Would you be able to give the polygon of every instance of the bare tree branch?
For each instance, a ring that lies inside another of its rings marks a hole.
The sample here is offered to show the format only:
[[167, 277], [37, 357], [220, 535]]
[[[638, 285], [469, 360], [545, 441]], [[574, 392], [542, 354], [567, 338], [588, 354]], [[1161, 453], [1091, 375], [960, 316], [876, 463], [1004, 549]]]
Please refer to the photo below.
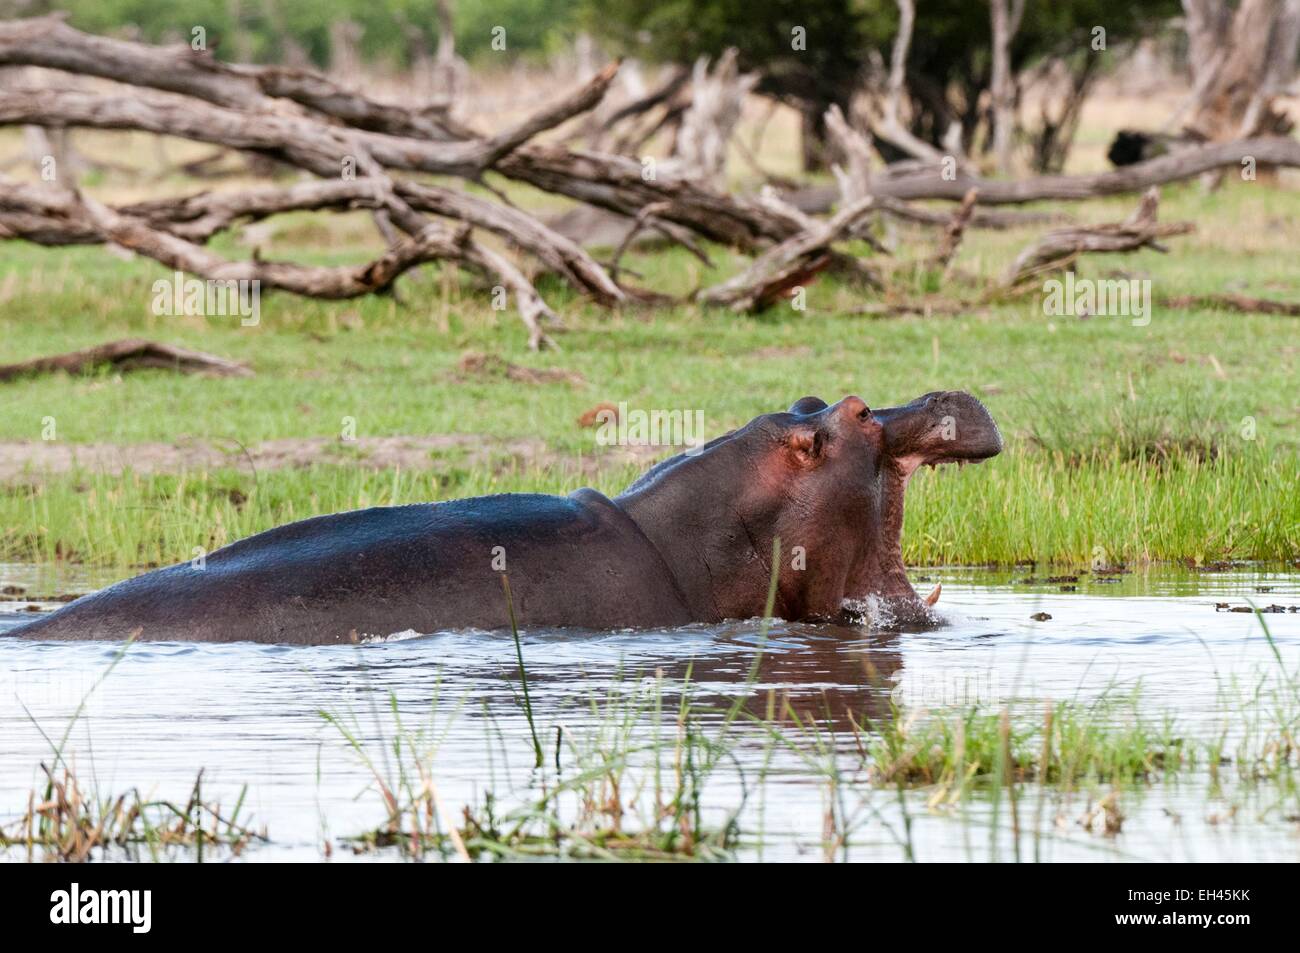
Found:
[[316, 72], [283, 67], [230, 65], [217, 60], [211, 53], [184, 45], [162, 47], [82, 33], [64, 23], [61, 14], [0, 23], [0, 65], [24, 65], [39, 66], [192, 96], [220, 106], [262, 112], [286, 112], [287, 101], [318, 114], [330, 116], [356, 128], [434, 141], [454, 141], [464, 138], [464, 130], [451, 126], [438, 112], [421, 113], [374, 101]]
[[958, 208], [953, 214], [946, 228], [939, 248], [932, 261], [935, 266], [946, 272], [961, 243], [965, 230], [972, 218], [978, 196], [978, 190], [972, 188], [966, 195]]
[[[0, 123], [69, 125], [154, 131], [266, 154], [330, 178], [339, 174], [341, 160], [355, 149], [364, 149], [384, 168], [477, 178], [490, 166], [508, 177], [634, 218], [644, 205], [668, 201], [660, 219], [689, 229], [706, 238], [752, 251], [796, 233], [798, 225], [768, 214], [762, 208], [662, 171], [644, 178], [641, 163], [622, 157], [521, 142], [596, 103], [615, 76], [610, 66], [573, 95], [511, 129], [486, 139], [440, 114], [435, 118], [387, 108], [312, 72], [223, 64], [186, 47], [163, 48], [84, 35], [53, 18], [0, 23], [0, 63], [39, 65], [179, 93], [210, 103], [131, 96], [98, 96], [70, 91], [0, 92]], [[328, 126], [301, 113], [301, 107], [347, 124], [351, 129]]]
[[1012, 181], [986, 179], [959, 172], [951, 179], [944, 179], [939, 168], [934, 167], [891, 177], [874, 176], [871, 187], [874, 195], [906, 200], [929, 199], [961, 200], [971, 187], [979, 190], [981, 204], [1011, 204], [1045, 200], [1076, 200], [1141, 191], [1152, 186], [1188, 179], [1217, 168], [1241, 166], [1243, 159], [1252, 159], [1260, 165], [1300, 166], [1300, 140], [1276, 137], [1259, 137], [1187, 149], [1104, 173], [1081, 175], [1048, 175]]
[[495, 276], [514, 296], [522, 318], [529, 330], [531, 347], [540, 347], [549, 342], [540, 325], [541, 319], [555, 317], [523, 274], [499, 254], [474, 242], [468, 225], [453, 231], [434, 223], [370, 263], [360, 266], [321, 267], [260, 260], [231, 261], [176, 235], [153, 228], [144, 221], [116, 211], [72, 191], [44, 185], [18, 184], [0, 180], [0, 235], [10, 238], [28, 238], [30, 233], [47, 239], [63, 227], [71, 238], [84, 241], [87, 234], [156, 260], [168, 267], [216, 281], [258, 281], [261, 287], [285, 290], [311, 298], [342, 299], [386, 291], [401, 274], [429, 261], [447, 261]]
[[[288, 187], [268, 187], [238, 192], [205, 192], [178, 199], [150, 200], [116, 208], [118, 212], [147, 221], [151, 226], [201, 244], [240, 220], [257, 220], [290, 211], [383, 207], [382, 192], [372, 180], [366, 178], [350, 180], [324, 180], [299, 183]], [[626, 296], [605, 270], [578, 245], [517, 208], [490, 203], [473, 195], [433, 185], [398, 180], [392, 184], [396, 194], [414, 210], [461, 221], [491, 231], [524, 248], [582, 292], [609, 306], [624, 301]]]
[[873, 125], [873, 131], [878, 137], [886, 140], [908, 154], [920, 159], [937, 162], [944, 158], [944, 153], [913, 135], [901, 120], [901, 102], [906, 89], [906, 63], [911, 42], [915, 17], [915, 0], [897, 0], [900, 18], [899, 27], [892, 49], [889, 77], [882, 118]]
[[1157, 239], [1192, 232], [1196, 226], [1189, 222], [1157, 224], [1159, 193], [1152, 187], [1143, 197], [1136, 211], [1124, 222], [1104, 225], [1078, 226], [1048, 232], [1020, 253], [1008, 273], [1002, 285], [1013, 287], [1031, 278], [1066, 267], [1081, 254], [1091, 252], [1126, 252], [1148, 247], [1163, 251]]
[[743, 273], [699, 293], [696, 299], [703, 303], [728, 306], [739, 312], [760, 311], [832, 263], [834, 259], [831, 244], [849, 237], [874, 210], [873, 200], [868, 197], [845, 206], [828, 221], [815, 221], [809, 227], [758, 256]]

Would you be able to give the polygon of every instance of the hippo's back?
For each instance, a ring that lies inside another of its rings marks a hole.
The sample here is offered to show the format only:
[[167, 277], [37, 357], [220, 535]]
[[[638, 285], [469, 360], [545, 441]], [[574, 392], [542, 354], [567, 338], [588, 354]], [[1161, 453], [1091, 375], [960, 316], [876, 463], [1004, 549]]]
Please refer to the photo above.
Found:
[[460, 628], [500, 629], [509, 624], [500, 575], [509, 575], [519, 625], [600, 628], [678, 624], [689, 620], [669, 570], [633, 521], [615, 504], [597, 492], [581, 489], [567, 498], [535, 494], [509, 494], [430, 504], [365, 509], [305, 520], [249, 537], [209, 554], [201, 564], [182, 563], [117, 583], [12, 632], [35, 639], [123, 639], [241, 641], [329, 644], [411, 630], [423, 632]]

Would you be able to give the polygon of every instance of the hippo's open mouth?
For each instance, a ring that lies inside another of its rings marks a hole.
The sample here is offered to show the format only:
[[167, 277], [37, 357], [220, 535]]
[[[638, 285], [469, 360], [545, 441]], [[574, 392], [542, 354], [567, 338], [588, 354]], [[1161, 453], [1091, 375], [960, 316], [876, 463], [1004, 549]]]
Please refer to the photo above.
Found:
[[879, 593], [889, 604], [894, 617], [923, 617], [939, 598], [939, 585], [923, 600], [917, 595], [906, 575], [901, 548], [905, 491], [913, 473], [922, 466], [936, 467], [947, 464], [962, 466], [996, 456], [1003, 448], [1001, 434], [991, 415], [979, 400], [964, 392], [931, 392], [906, 405], [872, 412], [882, 427], [881, 571]]

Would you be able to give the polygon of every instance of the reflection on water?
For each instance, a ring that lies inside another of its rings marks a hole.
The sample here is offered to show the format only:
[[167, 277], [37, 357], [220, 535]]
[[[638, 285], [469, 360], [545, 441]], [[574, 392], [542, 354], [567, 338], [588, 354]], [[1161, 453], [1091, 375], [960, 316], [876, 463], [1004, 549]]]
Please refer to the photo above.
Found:
[[[662, 632], [530, 632], [522, 639], [536, 721], [548, 738], [558, 724], [575, 737], [601, 721], [602, 699], [662, 679], [667, 723], [685, 683], [695, 703], [721, 711], [739, 699], [745, 714], [734, 725], [736, 777], [721, 772], [706, 794], [717, 808], [739, 800], [740, 787], [762, 777], [762, 797], [749, 799], [740, 829], [764, 832], [761, 857], [821, 859], [826, 790], [804, 753], [772, 744], [757, 718], [784, 705], [827, 730], [851, 758], [851, 728], [904, 712], [1093, 698], [1117, 691], [1140, 691], [1141, 708], [1155, 718], [1171, 712], [1184, 731], [1209, 737], [1249, 719], [1236, 689], [1276, 675], [1280, 664], [1254, 615], [1215, 611], [1215, 603], [1300, 604], [1300, 575], [1247, 567], [1215, 574], [1165, 570], [1064, 582], [1023, 582], [1030, 572], [931, 571], [944, 587], [941, 628], [913, 632], [776, 623], [767, 633], [754, 621]], [[324, 842], [373, 828], [384, 816], [367, 774], [320, 712], [351, 713], [372, 742], [384, 735], [390, 693], [407, 723], [438, 717], [437, 783], [445, 803], [476, 803], [488, 789], [502, 794], [527, 782], [533, 752], [521, 706], [513, 643], [508, 636], [463, 631], [350, 647], [136, 644], [90, 697], [68, 740], [68, 756], [107, 793], [131, 787], [181, 797], [203, 767], [206, 790], [232, 798], [248, 783], [247, 809], [273, 840], [244, 859], [319, 859]], [[1048, 808], [1038, 855], [1046, 859], [1298, 859], [1300, 851], [1295, 795], [1227, 789], [1215, 799], [1195, 776], [1126, 793], [1124, 831], [1114, 839], [1087, 832], [1077, 822], [1091, 799]], [[22, 813], [50, 747], [41, 732], [55, 738], [120, 649], [110, 644], [35, 644], [0, 637], [0, 825]], [[865, 819], [843, 853], [855, 860], [902, 860], [903, 810], [911, 827], [911, 848], [921, 860], [1012, 857], [1005, 816], [994, 830], [987, 806], [975, 799], [959, 814], [929, 809], [924, 790], [905, 799], [849, 780]], [[32, 597], [104, 581], [52, 579], [26, 567], [0, 567], [0, 585], [22, 585]], [[1285, 670], [1300, 670], [1300, 614], [1265, 616]], [[0, 611], [0, 633], [23, 616]], [[760, 855], [752, 837], [741, 856]]]

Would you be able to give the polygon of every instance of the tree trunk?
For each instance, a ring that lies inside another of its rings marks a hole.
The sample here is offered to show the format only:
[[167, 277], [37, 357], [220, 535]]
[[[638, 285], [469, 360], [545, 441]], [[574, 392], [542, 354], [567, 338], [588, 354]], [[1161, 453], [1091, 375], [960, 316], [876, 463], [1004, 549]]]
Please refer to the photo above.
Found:
[[999, 172], [1004, 175], [1011, 175], [1012, 143], [1014, 120], [1015, 83], [1011, 74], [1010, 44], [1019, 28], [1024, 9], [1024, 0], [1011, 0], [1009, 8], [1007, 0], [990, 0], [992, 41], [992, 78], [991, 87], [993, 122], [993, 147]]
[[1271, 101], [1293, 77], [1300, 38], [1300, 0], [1243, 0], [1233, 14], [1224, 0], [1184, 0], [1196, 99], [1187, 130], [1204, 140], [1218, 142], [1264, 134], [1286, 135], [1293, 125], [1284, 112], [1275, 109]]
[[[808, 173], [827, 170], [832, 158], [829, 153], [826, 128], [824, 118], [826, 110], [833, 104], [825, 101], [810, 101], [801, 108], [801, 150], [803, 170]], [[847, 108], [847, 102], [841, 108]]]

